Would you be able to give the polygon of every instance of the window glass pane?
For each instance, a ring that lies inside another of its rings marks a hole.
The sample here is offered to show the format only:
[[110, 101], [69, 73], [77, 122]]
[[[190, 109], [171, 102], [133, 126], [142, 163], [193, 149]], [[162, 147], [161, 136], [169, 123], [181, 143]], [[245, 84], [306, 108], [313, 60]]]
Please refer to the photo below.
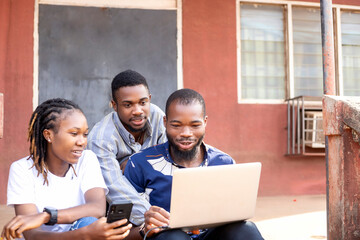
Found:
[[346, 96], [360, 96], [360, 30], [360, 13], [346, 12], [342, 12], [341, 15], [342, 50], [343, 72], [343, 86], [344, 92], [342, 93]]
[[241, 96], [245, 99], [281, 99], [285, 98], [285, 74], [284, 51], [284, 23], [283, 8], [279, 6], [252, 4], [241, 4], [240, 9], [241, 45]]
[[294, 57], [294, 90], [295, 96], [321, 96], [323, 93], [323, 80], [322, 57], [321, 26], [321, 18], [319, 9], [310, 8], [294, 7], [293, 10], [293, 35]]

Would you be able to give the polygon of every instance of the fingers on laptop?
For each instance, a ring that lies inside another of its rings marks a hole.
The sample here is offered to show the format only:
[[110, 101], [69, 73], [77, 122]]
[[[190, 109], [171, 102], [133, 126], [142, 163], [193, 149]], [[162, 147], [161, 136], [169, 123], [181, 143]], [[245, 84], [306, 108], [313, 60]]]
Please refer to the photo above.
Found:
[[[170, 216], [169, 212], [168, 212], [162, 208], [156, 206], [152, 206], [145, 214], [145, 223], [146, 231], [148, 231], [153, 228], [158, 227], [165, 226], [169, 225], [169, 220]], [[163, 229], [158, 228], [151, 231], [151, 235], [152, 235], [162, 230]]]

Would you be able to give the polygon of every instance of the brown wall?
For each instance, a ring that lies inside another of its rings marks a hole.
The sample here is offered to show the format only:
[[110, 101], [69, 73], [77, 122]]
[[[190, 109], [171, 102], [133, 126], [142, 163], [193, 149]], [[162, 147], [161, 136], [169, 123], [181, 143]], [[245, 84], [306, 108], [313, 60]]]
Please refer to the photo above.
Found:
[[237, 104], [237, 68], [236, 63], [237, 59], [236, 38], [236, 1], [200, 0], [183, 0], [183, 65], [184, 87], [196, 89], [203, 95], [207, 104], [208, 121], [206, 142], [228, 153], [238, 162], [246, 162], [261, 161], [263, 166], [259, 195], [325, 194], [326, 188], [326, 174], [324, 157], [293, 158], [284, 156], [286, 152], [286, 104]]
[[4, 94], [4, 130], [3, 137], [0, 141], [0, 204], [6, 204], [6, 188], [8, 177], [9, 167], [12, 162], [28, 154], [28, 145], [26, 140], [27, 128], [29, 117], [32, 111], [33, 61], [34, 0], [19, 0], [15, 1], [9, 0], [0, 0], [0, 7], [0, 92]]

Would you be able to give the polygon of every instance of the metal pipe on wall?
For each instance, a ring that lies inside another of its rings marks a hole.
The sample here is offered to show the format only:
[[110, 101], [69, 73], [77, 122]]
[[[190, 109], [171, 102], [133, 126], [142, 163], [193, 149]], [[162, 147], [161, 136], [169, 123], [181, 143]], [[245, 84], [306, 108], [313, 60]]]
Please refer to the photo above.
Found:
[[323, 64], [323, 87], [325, 95], [336, 95], [335, 84], [335, 68], [334, 45], [333, 21], [332, 6], [332, 0], [320, 0], [321, 12], [321, 22], [322, 42]]
[[[321, 22], [322, 41], [323, 67], [323, 89], [324, 95], [336, 95], [335, 84], [335, 68], [334, 45], [333, 23], [332, 4], [332, 0], [320, 0]], [[330, 233], [329, 210], [329, 153], [328, 149], [329, 145], [328, 136], [325, 136], [325, 148], [326, 170], [326, 175], [327, 213], [327, 229], [329, 239], [331, 239]]]

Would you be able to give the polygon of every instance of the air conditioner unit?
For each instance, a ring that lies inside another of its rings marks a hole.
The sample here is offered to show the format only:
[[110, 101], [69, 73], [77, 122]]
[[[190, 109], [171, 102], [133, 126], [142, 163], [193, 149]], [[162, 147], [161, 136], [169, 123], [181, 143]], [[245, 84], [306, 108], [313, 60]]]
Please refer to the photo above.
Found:
[[312, 148], [325, 148], [325, 138], [323, 130], [323, 119], [322, 112], [320, 111], [306, 111], [305, 114], [305, 130], [304, 128], [305, 136], [305, 145]]

